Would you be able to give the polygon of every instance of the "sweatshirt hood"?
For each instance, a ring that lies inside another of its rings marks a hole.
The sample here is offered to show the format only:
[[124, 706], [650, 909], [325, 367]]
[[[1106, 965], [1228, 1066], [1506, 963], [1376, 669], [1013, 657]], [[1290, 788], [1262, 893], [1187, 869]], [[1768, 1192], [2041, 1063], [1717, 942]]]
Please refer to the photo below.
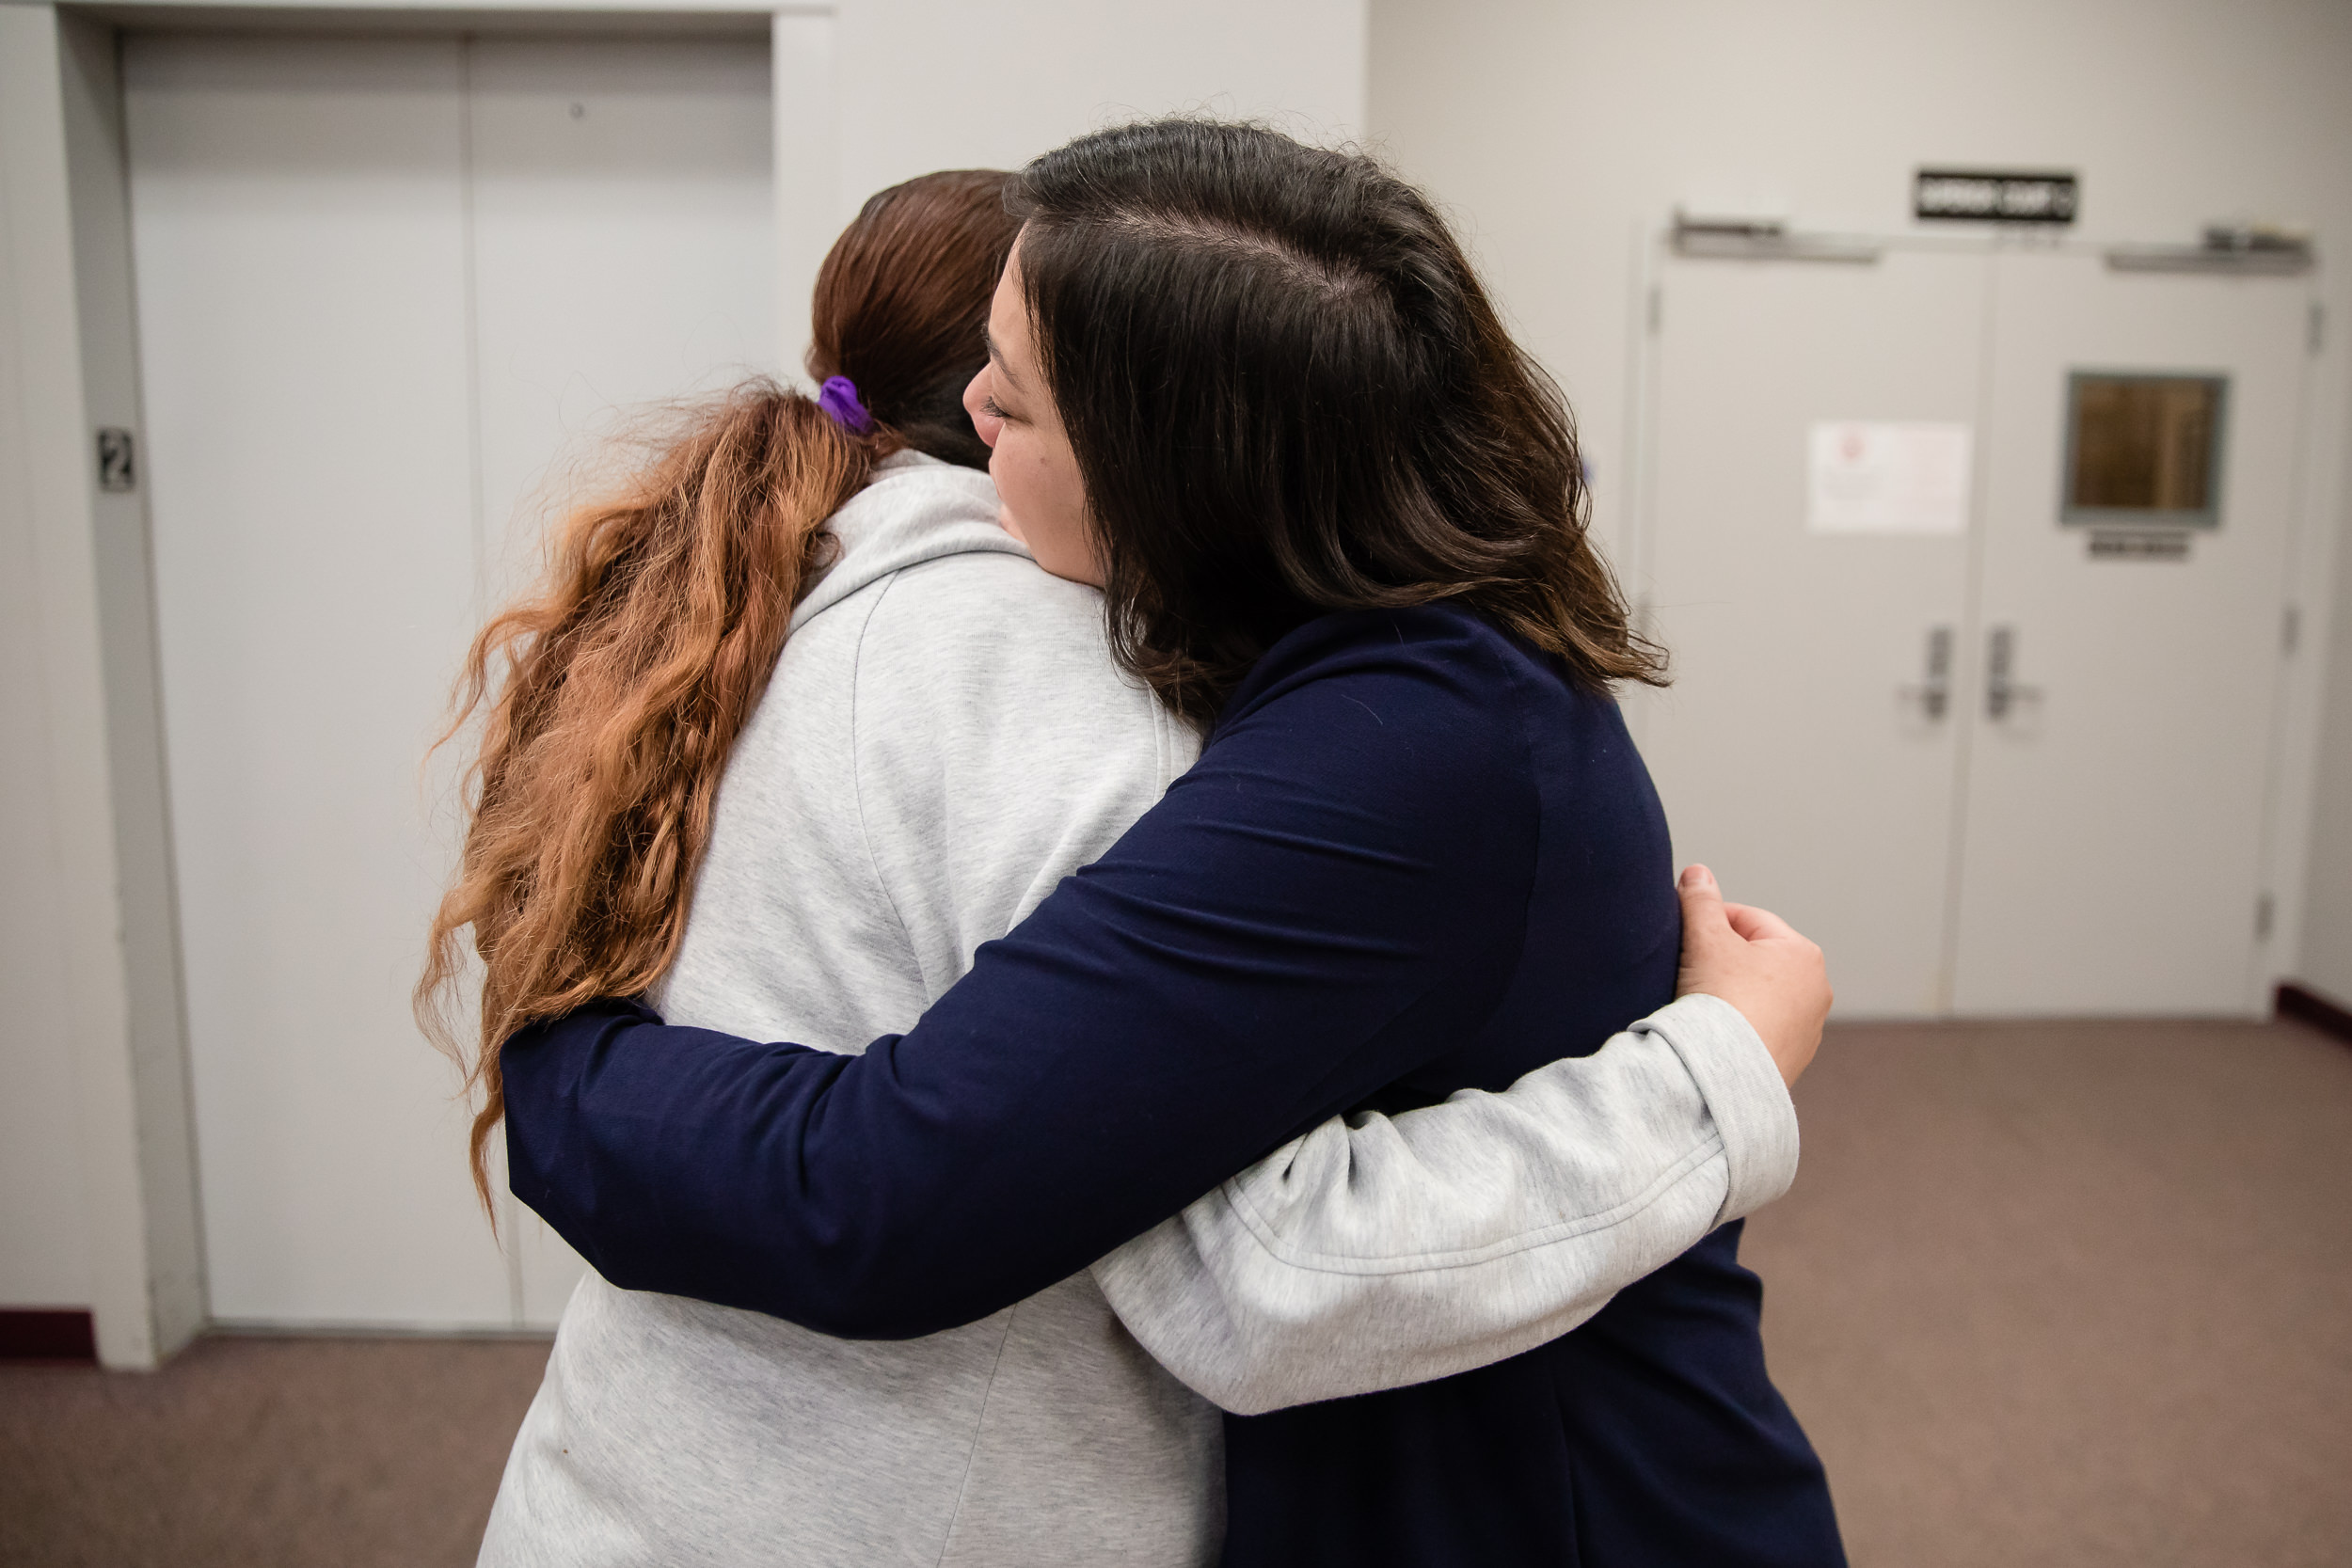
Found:
[[912, 451], [900, 451], [880, 463], [868, 483], [830, 519], [827, 526], [838, 542], [840, 554], [796, 608], [789, 626], [793, 630], [880, 578], [924, 562], [964, 553], [1003, 553], [1030, 559], [1027, 549], [999, 526], [997, 495], [989, 475]]

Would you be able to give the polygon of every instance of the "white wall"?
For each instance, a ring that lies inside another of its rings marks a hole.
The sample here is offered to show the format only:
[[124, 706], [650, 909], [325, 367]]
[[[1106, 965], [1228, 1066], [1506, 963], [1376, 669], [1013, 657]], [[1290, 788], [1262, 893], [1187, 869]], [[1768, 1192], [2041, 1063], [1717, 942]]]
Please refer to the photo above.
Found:
[[[1362, 134], [1369, 16], [1365, 0], [1198, 0], [1184, 6], [1110, 5], [1098, 0], [1013, 0], [984, 6], [959, 0], [843, 0], [833, 17], [778, 12], [779, 213], [806, 213], [806, 223], [786, 236], [784, 296], [787, 363], [797, 366], [804, 350], [807, 304], [817, 264], [839, 229], [871, 192], [917, 174], [946, 167], [1013, 167], [1085, 131], [1152, 115], [1187, 111], [1265, 118], [1308, 139], [1337, 143]], [[805, 72], [812, 53], [830, 54], [830, 71]], [[787, 32], [813, 41], [787, 49]]]
[[[1913, 170], [1930, 162], [2076, 169], [2084, 182], [2078, 235], [2096, 240], [2192, 241], [2206, 220], [2245, 216], [2308, 223], [2317, 231], [2330, 329], [2313, 373], [2298, 556], [2283, 592], [2300, 603], [2306, 654], [2291, 663], [2269, 868], [2281, 906], [2271, 967], [2292, 973], [2298, 955], [2321, 687], [2317, 651], [2327, 646], [2343, 507], [2352, 285], [2352, 8], [2326, 0], [2085, 0], [2059, 8], [2007, 0], [1961, 7], [1831, 0], [1767, 7], [1728, 0], [1661, 0], [1634, 7], [1582, 0], [1373, 0], [1368, 115], [1375, 143], [1455, 213], [1524, 341], [1557, 374], [1577, 408], [1596, 471], [1598, 528], [1613, 545], [1626, 536], [1641, 249], [1674, 210], [1778, 210], [1807, 230], [1907, 230]], [[2344, 978], [2352, 940], [2352, 754], [2340, 679], [2324, 867], [2313, 865], [2314, 963]]]
[[1136, 117], [1186, 110], [1277, 118], [1292, 133], [1325, 141], [1359, 135], [1362, 126], [1367, 19], [1363, 0], [1202, 0], [1169, 6], [1104, 5], [1099, 0], [1039, 0], [979, 7], [958, 0], [846, 0], [838, 12], [841, 194], [851, 202], [890, 182], [942, 166], [1013, 166], [1082, 132]]

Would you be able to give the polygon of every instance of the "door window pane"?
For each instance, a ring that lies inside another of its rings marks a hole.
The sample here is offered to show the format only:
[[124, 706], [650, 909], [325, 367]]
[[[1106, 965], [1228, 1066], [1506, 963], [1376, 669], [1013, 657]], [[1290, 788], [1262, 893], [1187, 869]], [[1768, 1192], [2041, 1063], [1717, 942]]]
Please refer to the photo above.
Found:
[[2227, 378], [2209, 376], [2120, 374], [2076, 372], [2070, 375], [2067, 483], [2062, 520], [2068, 523], [2122, 522], [2195, 527], [2217, 525], [2218, 465]]

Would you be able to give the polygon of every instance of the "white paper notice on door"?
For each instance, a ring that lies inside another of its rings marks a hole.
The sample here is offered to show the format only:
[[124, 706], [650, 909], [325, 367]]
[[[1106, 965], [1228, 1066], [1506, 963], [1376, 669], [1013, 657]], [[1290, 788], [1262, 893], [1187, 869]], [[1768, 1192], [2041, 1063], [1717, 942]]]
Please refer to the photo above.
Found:
[[1820, 421], [1810, 428], [1807, 527], [1809, 532], [1837, 534], [1951, 535], [1965, 532], [1969, 504], [1972, 431], [1966, 423]]

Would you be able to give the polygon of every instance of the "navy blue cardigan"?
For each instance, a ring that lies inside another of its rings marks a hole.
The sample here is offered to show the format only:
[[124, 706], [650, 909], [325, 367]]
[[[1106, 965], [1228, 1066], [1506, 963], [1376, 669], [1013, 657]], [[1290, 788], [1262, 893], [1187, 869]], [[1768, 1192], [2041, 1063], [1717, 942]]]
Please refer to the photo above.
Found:
[[[915, 1337], [979, 1319], [1075, 1272], [1303, 1130], [1350, 1107], [1406, 1108], [1469, 1087], [1498, 1089], [1544, 1061], [1588, 1052], [1672, 996], [1680, 930], [1663, 815], [1613, 704], [1469, 611], [1437, 607], [1321, 618], [1278, 643], [1230, 703], [1199, 764], [1101, 860], [1067, 880], [903, 1036], [884, 1037], [858, 1058], [668, 1026], [633, 1003], [602, 1004], [516, 1036], [503, 1050], [512, 1188], [614, 1284], [748, 1307], [847, 1338]], [[1735, 1225], [1619, 1296], [1587, 1325], [1527, 1354], [1433, 1384], [1228, 1421], [1228, 1568], [1315, 1563], [1823, 1566], [1844, 1560], [1820, 1465], [1762, 1367], [1757, 1280], [1737, 1263]]]

